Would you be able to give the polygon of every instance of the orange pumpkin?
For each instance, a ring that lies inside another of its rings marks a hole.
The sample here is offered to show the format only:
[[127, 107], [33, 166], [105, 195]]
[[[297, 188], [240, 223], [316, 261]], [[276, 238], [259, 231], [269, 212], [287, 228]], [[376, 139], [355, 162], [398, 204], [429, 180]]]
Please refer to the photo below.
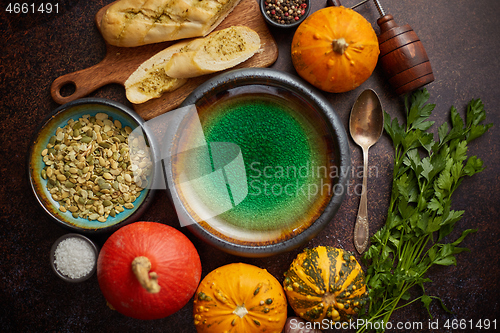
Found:
[[281, 333], [287, 318], [287, 303], [284, 291], [277, 279], [265, 270], [252, 265], [241, 263], [233, 263], [218, 268], [209, 273], [201, 282], [196, 292], [193, 305], [194, 317], [194, 323], [198, 333], [219, 333], [223, 332], [240, 333], [252, 332]]
[[329, 7], [318, 10], [308, 17], [297, 29], [292, 40], [291, 53], [293, 64], [299, 75], [311, 84], [324, 91], [338, 93], [353, 90], [366, 81], [373, 71], [376, 65], [380, 51], [377, 36], [370, 23], [354, 10], [340, 6], [341, 7]]

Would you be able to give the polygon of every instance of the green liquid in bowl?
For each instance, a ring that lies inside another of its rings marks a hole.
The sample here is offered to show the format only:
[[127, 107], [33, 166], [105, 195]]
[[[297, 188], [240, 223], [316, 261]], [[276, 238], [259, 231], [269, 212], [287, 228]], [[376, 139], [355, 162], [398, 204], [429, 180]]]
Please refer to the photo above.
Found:
[[[237, 179], [246, 184], [248, 191], [246, 196], [240, 203], [231, 196], [232, 187], [228, 185], [224, 186], [205, 182], [184, 196], [184, 200], [188, 207], [196, 202], [222, 202], [226, 200], [228, 191], [233, 208], [203, 222], [203, 226], [219, 236], [245, 242], [258, 242], [271, 243], [288, 238], [308, 227], [320, 214], [332, 194], [333, 180], [330, 176], [332, 166], [328, 130], [323, 120], [314, 109], [299, 97], [277, 89], [257, 87], [247, 87], [234, 89], [223, 96], [206, 100], [198, 106], [201, 124], [209, 149], [217, 142], [227, 142], [236, 144], [241, 150], [247, 179]], [[215, 171], [213, 160], [208, 170], [199, 170], [207, 167], [202, 155], [191, 154], [188, 159], [177, 161], [176, 166], [188, 173], [206, 173]]]

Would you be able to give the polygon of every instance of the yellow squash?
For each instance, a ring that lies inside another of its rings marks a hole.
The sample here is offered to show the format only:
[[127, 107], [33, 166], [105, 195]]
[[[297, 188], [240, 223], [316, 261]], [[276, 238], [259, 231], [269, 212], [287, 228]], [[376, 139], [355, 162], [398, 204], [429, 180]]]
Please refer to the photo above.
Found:
[[327, 246], [319, 246], [312, 249], [307, 249], [297, 256], [286, 273], [283, 285], [290, 305], [298, 316], [309, 321], [320, 322], [325, 319], [336, 321], [346, 321], [352, 318], [368, 301], [368, 295], [364, 273], [360, 265], [352, 254], [344, 250]]

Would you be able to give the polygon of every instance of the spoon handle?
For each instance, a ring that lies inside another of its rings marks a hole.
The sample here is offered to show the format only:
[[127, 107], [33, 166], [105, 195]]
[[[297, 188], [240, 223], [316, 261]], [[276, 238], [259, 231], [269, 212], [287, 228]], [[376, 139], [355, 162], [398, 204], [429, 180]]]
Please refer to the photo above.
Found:
[[363, 178], [361, 198], [360, 201], [357, 218], [355, 223], [354, 234], [354, 244], [359, 254], [362, 254], [365, 250], [368, 244], [369, 236], [369, 229], [367, 209], [367, 184], [368, 162], [368, 148], [363, 148]]

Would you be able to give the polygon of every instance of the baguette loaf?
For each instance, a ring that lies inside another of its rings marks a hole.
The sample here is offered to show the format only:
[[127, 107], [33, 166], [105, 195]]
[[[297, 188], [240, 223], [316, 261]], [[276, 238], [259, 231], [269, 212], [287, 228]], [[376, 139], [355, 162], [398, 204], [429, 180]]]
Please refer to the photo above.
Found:
[[100, 30], [105, 40], [112, 45], [124, 47], [133, 47], [148, 44], [194, 37], [206, 36], [230, 13], [240, 0], [119, 0], [108, 8], [101, 21]]
[[213, 32], [205, 38], [199, 38], [194, 40], [185, 46], [180, 52], [173, 54], [169, 61], [165, 63], [165, 72], [169, 77], [180, 78], [189, 78], [224, 70], [235, 66], [243, 62], [253, 56], [260, 49], [260, 38], [257, 32], [245, 26], [236, 26]]
[[151, 99], [159, 97], [165, 92], [172, 91], [183, 85], [188, 80], [184, 79], [178, 79], [167, 76], [164, 69], [164, 64], [169, 61], [173, 54], [181, 51], [189, 42], [185, 41], [175, 44], [158, 53], [140, 65], [138, 69], [128, 78], [124, 84], [126, 91], [126, 96], [129, 101], [136, 104], [143, 103]]

